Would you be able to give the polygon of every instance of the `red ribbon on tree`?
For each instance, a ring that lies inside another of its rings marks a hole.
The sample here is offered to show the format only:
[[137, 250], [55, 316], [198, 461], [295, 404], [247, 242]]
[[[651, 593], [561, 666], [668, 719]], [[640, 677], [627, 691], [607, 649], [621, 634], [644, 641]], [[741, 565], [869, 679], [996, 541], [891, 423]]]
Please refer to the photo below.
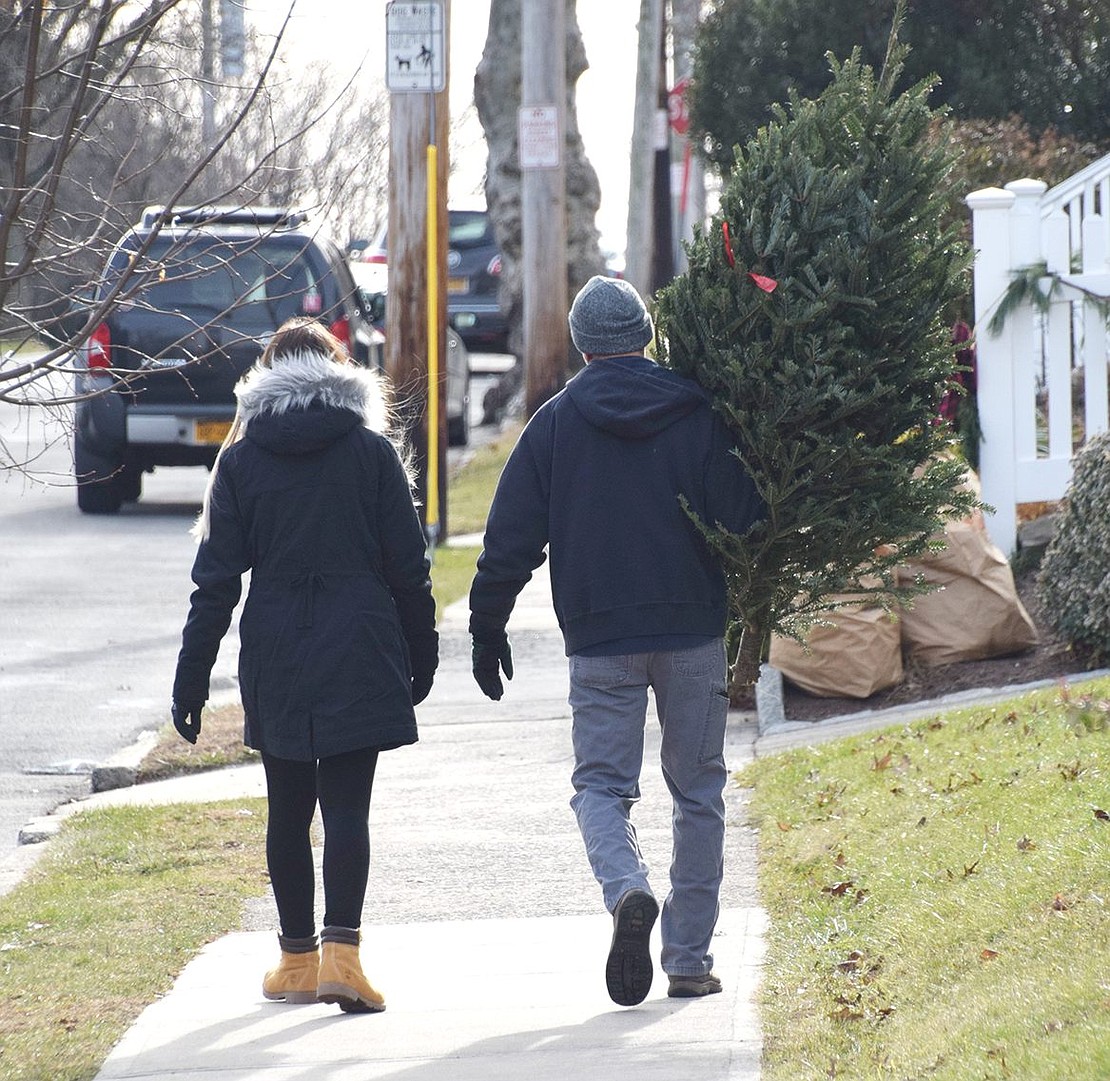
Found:
[[[758, 288], [768, 293], [774, 292], [778, 283], [775, 279], [752, 272], [746, 272], [748, 276]], [[735, 258], [732, 248], [729, 227], [727, 221], [722, 221], [722, 232], [726, 257], [730, 266], [735, 268]]]
[[731, 245], [729, 227], [727, 221], [722, 221], [722, 229], [725, 251], [728, 262], [731, 267], [735, 267], [735, 260]]

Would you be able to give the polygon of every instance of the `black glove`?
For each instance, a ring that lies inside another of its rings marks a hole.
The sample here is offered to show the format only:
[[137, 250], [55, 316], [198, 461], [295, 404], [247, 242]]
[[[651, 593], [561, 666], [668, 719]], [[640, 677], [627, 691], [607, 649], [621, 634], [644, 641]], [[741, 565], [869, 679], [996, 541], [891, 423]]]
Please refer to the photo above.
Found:
[[411, 698], [413, 705], [419, 704], [427, 697], [432, 687], [438, 664], [438, 635], [435, 631], [416, 635], [408, 641], [411, 670]]
[[201, 714], [204, 704], [203, 702], [181, 702], [174, 700], [171, 706], [171, 713], [174, 726], [181, 737], [191, 744], [195, 744], [201, 731]]
[[473, 638], [472, 655], [472, 671], [475, 679], [483, 693], [489, 698], [495, 701], [501, 700], [504, 690], [500, 676], [502, 669], [506, 679], [511, 680], [513, 675], [512, 655], [507, 635], [502, 631], [496, 633]]
[[429, 694], [433, 684], [435, 669], [422, 671], [418, 670], [413, 672], [411, 683], [411, 696], [413, 706], [421, 703]]

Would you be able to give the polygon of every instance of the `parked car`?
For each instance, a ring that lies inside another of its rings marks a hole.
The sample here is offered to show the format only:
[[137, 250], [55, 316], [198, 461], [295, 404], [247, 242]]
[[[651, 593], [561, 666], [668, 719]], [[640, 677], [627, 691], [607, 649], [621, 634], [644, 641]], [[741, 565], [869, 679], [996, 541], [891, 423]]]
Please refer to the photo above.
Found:
[[[446, 379], [446, 411], [448, 443], [452, 446], [465, 446], [469, 441], [470, 426], [469, 419], [471, 374], [469, 352], [459, 334], [449, 325], [446, 332], [447, 352], [445, 363], [441, 361]], [[364, 306], [369, 313], [375, 328], [384, 335], [387, 275], [385, 266], [356, 261], [351, 263], [351, 270], [361, 293]]]
[[[486, 209], [464, 209], [448, 208], [447, 316], [471, 352], [508, 352], [508, 322], [500, 304], [499, 291], [501, 256]], [[371, 244], [358, 256], [357, 262], [384, 265], [387, 261], [387, 227], [383, 225]]]
[[356, 364], [381, 367], [384, 343], [342, 251], [300, 213], [284, 209], [209, 206], [185, 209], [150, 207], [117, 244], [88, 303], [95, 307], [118, 291], [105, 317], [79, 351], [74, 446], [78, 507], [85, 513], [112, 513], [140, 497], [143, 473], [162, 466], [211, 465], [235, 413], [234, 385], [256, 360], [277, 327], [295, 314], [317, 317], [342, 341]]

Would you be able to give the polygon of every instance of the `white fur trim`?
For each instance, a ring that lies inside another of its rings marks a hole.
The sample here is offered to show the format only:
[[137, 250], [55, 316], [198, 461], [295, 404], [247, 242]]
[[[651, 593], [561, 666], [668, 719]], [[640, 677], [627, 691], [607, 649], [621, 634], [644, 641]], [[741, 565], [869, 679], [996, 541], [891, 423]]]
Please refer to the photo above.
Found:
[[384, 380], [377, 372], [351, 363], [341, 365], [322, 353], [306, 351], [288, 355], [274, 361], [273, 366], [268, 368], [256, 363], [237, 384], [235, 391], [241, 417], [249, 425], [250, 418], [265, 413], [280, 415], [293, 408], [304, 408], [316, 399], [326, 406], [345, 409], [361, 414], [365, 426], [383, 435], [388, 432], [390, 419]]

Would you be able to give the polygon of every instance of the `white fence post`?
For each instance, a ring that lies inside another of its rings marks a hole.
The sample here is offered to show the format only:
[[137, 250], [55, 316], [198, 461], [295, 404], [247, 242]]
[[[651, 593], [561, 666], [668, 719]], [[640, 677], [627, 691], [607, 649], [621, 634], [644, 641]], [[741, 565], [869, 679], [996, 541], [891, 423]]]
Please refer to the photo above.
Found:
[[[1108, 422], [1107, 345], [1107, 318], [1098, 305], [1088, 300], [1082, 307], [1084, 321], [1085, 435], [1087, 439], [1106, 430]], [[1107, 239], [1107, 221], [1110, 217], [1110, 209], [1107, 205], [1108, 189], [1104, 180], [1102, 190], [1102, 214], [1085, 217], [1083, 225], [1083, 271], [1090, 275], [1110, 270], [1110, 246]]]
[[977, 363], [977, 397], [982, 438], [979, 466], [983, 500], [994, 509], [984, 517], [993, 541], [1007, 554], [1014, 549], [1016, 538], [1013, 399], [1014, 391], [1011, 344], [1012, 330], [1009, 319], [996, 337], [986, 328], [1008, 286], [1011, 267], [1010, 211], [1015, 201], [1014, 193], [997, 188], [986, 188], [970, 194], [965, 201], [972, 212], [973, 243], [976, 253], [974, 266], [975, 336]]

